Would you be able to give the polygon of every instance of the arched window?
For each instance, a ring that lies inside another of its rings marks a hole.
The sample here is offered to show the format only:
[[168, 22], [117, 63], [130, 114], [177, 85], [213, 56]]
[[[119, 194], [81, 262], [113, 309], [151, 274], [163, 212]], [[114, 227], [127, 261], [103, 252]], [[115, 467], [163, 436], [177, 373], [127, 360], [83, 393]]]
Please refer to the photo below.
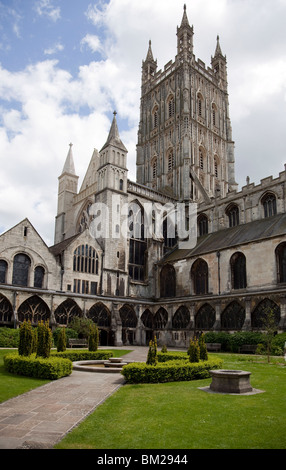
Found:
[[227, 208], [226, 213], [228, 217], [229, 221], [229, 227], [233, 227], [239, 225], [239, 210], [237, 205], [233, 204]]
[[156, 312], [156, 313], [154, 317], [154, 329], [163, 329], [166, 327], [168, 319], [168, 314], [166, 310], [162, 307]]
[[168, 158], [167, 162], [168, 166], [168, 171], [169, 173], [172, 172], [172, 171], [174, 167], [174, 154], [173, 149], [170, 149], [168, 153], [168, 157], [166, 158]]
[[7, 323], [11, 323], [13, 314], [13, 309], [11, 304], [7, 298], [1, 294], [0, 295], [0, 324]]
[[193, 284], [193, 289], [195, 294], [198, 295], [204, 294], [208, 293], [208, 266], [206, 262], [202, 259], [198, 259], [193, 265], [191, 269], [191, 276]]
[[121, 307], [119, 311], [121, 320], [122, 322], [122, 328], [136, 328], [137, 324], [137, 318], [134, 310], [131, 306], [126, 304]]
[[271, 216], [276, 215], [277, 211], [276, 202], [276, 196], [272, 193], [266, 193], [261, 200], [263, 206], [264, 212], [264, 217], [266, 218]]
[[279, 244], [276, 249], [275, 252], [276, 256], [277, 272], [277, 282], [280, 283], [285, 283], [286, 281], [286, 242], [282, 242], [284, 243]]
[[160, 273], [160, 296], [163, 297], [175, 297], [176, 295], [176, 273], [174, 267], [170, 265], [165, 265], [162, 269]]
[[18, 310], [18, 318], [20, 322], [26, 321], [30, 320], [32, 324], [36, 324], [40, 321], [45, 321], [49, 320], [50, 316], [50, 310], [46, 303], [39, 297], [36, 295], [29, 298], [21, 304]]
[[247, 284], [246, 277], [246, 259], [244, 254], [238, 252], [233, 254], [230, 261], [231, 269], [231, 275], [232, 289], [241, 289], [246, 288]]
[[24, 287], [28, 286], [31, 261], [29, 257], [25, 254], [20, 253], [22, 254], [17, 254], [14, 258], [13, 267], [13, 271], [12, 284], [15, 285], [24, 286]]
[[153, 316], [150, 310], [148, 309], [146, 309], [143, 313], [141, 317], [141, 320], [145, 328], [148, 328], [153, 329]]
[[190, 316], [188, 308], [186, 306], [182, 306], [178, 308], [178, 309], [175, 313], [175, 314], [172, 320], [172, 328], [175, 329], [186, 329], [188, 325], [190, 320]]
[[197, 98], [197, 108], [198, 116], [201, 117], [203, 116], [204, 108], [204, 102], [203, 97], [201, 93], [198, 93]]
[[199, 310], [195, 317], [195, 325], [196, 329], [202, 330], [207, 329], [211, 329], [213, 326], [215, 322], [215, 311], [213, 307], [210, 304], [206, 303]]
[[198, 230], [199, 236], [202, 236], [208, 234], [208, 219], [206, 215], [204, 214], [200, 214], [198, 218]]
[[153, 118], [153, 127], [154, 129], [158, 127], [158, 106], [156, 106], [153, 110], [153, 114], [152, 112]]
[[251, 326], [254, 328], [262, 328], [266, 326], [267, 322], [267, 317], [269, 314], [273, 314], [275, 323], [278, 327], [280, 320], [280, 308], [275, 302], [270, 299], [266, 298], [259, 303], [256, 307], [252, 313], [251, 318]]
[[152, 177], [154, 180], [157, 176], [157, 158], [155, 157], [152, 162]]
[[35, 269], [34, 274], [34, 287], [39, 288], [43, 288], [43, 285], [45, 273], [45, 269], [41, 266], [37, 266]]
[[144, 212], [142, 207], [138, 203], [134, 201], [129, 206], [128, 226], [129, 230], [129, 275], [133, 280], [138, 281], [144, 281], [145, 277], [146, 264], [147, 258], [147, 243], [145, 238], [144, 229]]
[[221, 328], [227, 330], [240, 330], [242, 327], [244, 323], [245, 319], [245, 309], [236, 301], [234, 301], [227, 305], [227, 306], [223, 311], [221, 315]]
[[77, 272], [81, 272], [93, 274], [98, 274], [99, 266], [99, 260], [98, 255], [95, 249], [88, 245], [79, 245], [74, 252], [73, 261], [73, 270]]
[[96, 323], [98, 327], [110, 327], [111, 323], [111, 316], [110, 312], [106, 306], [103, 303], [99, 302], [98, 303], [94, 305], [90, 308], [88, 312], [87, 317], [91, 319]]
[[212, 107], [212, 122], [213, 126], [217, 126], [218, 125], [217, 118], [217, 108], [215, 104], [213, 102]]
[[168, 100], [168, 116], [169, 118], [173, 116], [175, 112], [175, 103], [174, 96], [171, 96]]
[[219, 175], [219, 164], [218, 157], [214, 157], [214, 174], [217, 179]]
[[56, 308], [55, 313], [55, 319], [58, 324], [63, 324], [67, 325], [71, 322], [74, 317], [80, 317], [82, 316], [82, 312], [80, 308], [74, 300], [70, 299], [67, 299], [63, 302]]
[[6, 283], [7, 273], [8, 265], [6, 261], [4, 260], [0, 260], [0, 283]]

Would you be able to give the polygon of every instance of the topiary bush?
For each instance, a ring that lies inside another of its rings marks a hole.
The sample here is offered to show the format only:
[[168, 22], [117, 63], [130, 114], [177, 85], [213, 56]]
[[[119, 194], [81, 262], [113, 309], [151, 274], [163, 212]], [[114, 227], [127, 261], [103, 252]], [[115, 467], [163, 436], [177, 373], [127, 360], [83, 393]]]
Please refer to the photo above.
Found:
[[4, 367], [8, 372], [24, 376], [53, 380], [59, 379], [59, 378], [70, 375], [72, 371], [72, 362], [67, 359], [56, 357], [47, 358], [37, 357], [33, 355], [29, 357], [25, 356], [20, 356], [15, 353], [11, 353], [4, 356]]
[[57, 346], [57, 350], [58, 352], [62, 352], [66, 350], [66, 338], [65, 329], [66, 328], [62, 327], [58, 335]]
[[5, 327], [1, 327], [0, 330], [0, 347], [3, 348], [18, 348], [19, 344], [20, 330], [18, 329], [14, 329]]
[[154, 341], [150, 341], [149, 344], [149, 348], [147, 357], [146, 364], [152, 365], [156, 365], [158, 361], [157, 344], [156, 336], [155, 335]]
[[37, 332], [37, 349], [36, 353], [37, 357], [49, 358], [51, 349], [52, 343], [52, 335], [51, 331], [49, 327], [49, 323], [48, 321], [44, 323], [45, 322], [41, 321], [38, 323]]
[[33, 332], [32, 328], [31, 323], [30, 321], [25, 321], [21, 324], [20, 329], [20, 334], [18, 352], [20, 356], [30, 356], [33, 350]]
[[222, 367], [223, 361], [219, 359], [213, 359], [206, 361], [201, 361], [197, 363], [191, 363], [188, 361], [170, 361], [162, 363], [158, 363], [157, 365], [150, 365], [143, 363], [130, 363], [123, 367], [121, 373], [125, 378], [128, 383], [136, 384], [137, 383], [160, 383], [178, 381], [185, 381], [201, 379], [210, 377], [209, 371], [213, 369], [218, 369]]

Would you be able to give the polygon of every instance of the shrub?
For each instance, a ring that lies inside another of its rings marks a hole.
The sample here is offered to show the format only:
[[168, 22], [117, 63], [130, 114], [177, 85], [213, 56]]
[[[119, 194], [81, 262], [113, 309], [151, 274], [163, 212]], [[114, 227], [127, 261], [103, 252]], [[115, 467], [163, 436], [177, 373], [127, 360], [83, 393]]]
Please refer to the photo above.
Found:
[[189, 348], [188, 350], [189, 360], [192, 363], [199, 362], [200, 356], [200, 350], [198, 342], [198, 340], [196, 339], [192, 340], [191, 338]]
[[[66, 341], [69, 342], [67, 341], [71, 338], [76, 338], [78, 337], [78, 333], [74, 330], [68, 327], [65, 327], [65, 331]], [[62, 328], [63, 327], [57, 327], [53, 332], [53, 341], [55, 345], [55, 347], [57, 347], [59, 335], [60, 335]]]
[[49, 358], [51, 349], [52, 341], [52, 335], [51, 331], [49, 327], [49, 323], [47, 322], [40, 321], [38, 324], [37, 331], [38, 338], [37, 345], [37, 353], [36, 351], [37, 357]]
[[199, 343], [200, 359], [205, 361], [208, 360], [208, 354], [205, 342], [204, 335], [205, 334], [201, 334], [199, 338]]
[[66, 340], [65, 329], [63, 326], [60, 330], [58, 337], [57, 346], [57, 351], [60, 352], [65, 351], [66, 349]]
[[205, 333], [204, 338], [206, 343], [220, 343], [221, 345], [221, 350], [224, 351], [231, 351], [230, 343], [231, 339], [231, 334], [230, 334], [226, 332], [209, 332]]
[[30, 321], [25, 321], [21, 324], [20, 329], [20, 334], [18, 352], [20, 356], [30, 356], [32, 352], [33, 346], [33, 332], [32, 328], [31, 323]]
[[54, 357], [47, 359], [39, 357], [35, 357], [34, 355], [29, 357], [25, 356], [20, 356], [14, 353], [15, 354], [9, 354], [4, 356], [4, 367], [8, 372], [16, 374], [30, 377], [54, 380], [71, 374], [72, 370], [72, 364], [70, 360], [58, 357]]
[[265, 334], [257, 332], [246, 331], [242, 332], [237, 332], [230, 335], [230, 350], [233, 352], [238, 352], [240, 346], [244, 344], [257, 345], [259, 344], [266, 345], [266, 339]]
[[56, 352], [52, 351], [51, 353], [51, 357], [59, 357], [68, 359], [73, 362], [77, 361], [86, 360], [106, 360], [113, 356], [113, 352], [108, 350], [91, 352], [93, 351], [85, 351], [67, 350], [63, 352]]
[[286, 341], [286, 332], [283, 333], [281, 333], [274, 336], [272, 343], [272, 350], [276, 350], [276, 348], [280, 348], [281, 352], [282, 350], [282, 355], [283, 353]]
[[89, 351], [97, 351], [98, 347], [99, 339], [99, 332], [97, 327], [98, 326], [93, 323], [92, 325], [91, 323], [89, 330], [88, 343], [88, 347]]
[[78, 337], [81, 338], [88, 338], [89, 334], [89, 327], [95, 323], [90, 319], [78, 317], [74, 317], [71, 322], [70, 324], [70, 328], [77, 332]]
[[167, 348], [165, 344], [164, 344], [161, 349], [162, 354], [163, 353], [167, 353]]
[[213, 369], [218, 369], [222, 367], [223, 360], [217, 359], [213, 359], [208, 361], [201, 361], [197, 363], [191, 363], [188, 361], [170, 361], [163, 363], [158, 363], [156, 366], [143, 363], [131, 363], [123, 367], [122, 374], [128, 383], [160, 383], [176, 381], [185, 381], [208, 378], [210, 375], [209, 371]]
[[5, 327], [1, 327], [0, 330], [0, 347], [5, 348], [18, 348], [19, 344], [19, 341], [20, 333], [19, 329], [14, 329]]
[[175, 351], [173, 352], [168, 352], [164, 353], [160, 352], [157, 354], [158, 362], [165, 362], [175, 360], [177, 361], [182, 360], [189, 360], [189, 358], [186, 352]]
[[156, 365], [158, 361], [157, 352], [157, 342], [156, 337], [155, 335], [154, 341], [150, 341], [149, 344], [149, 348], [147, 357], [146, 364], [152, 365]]

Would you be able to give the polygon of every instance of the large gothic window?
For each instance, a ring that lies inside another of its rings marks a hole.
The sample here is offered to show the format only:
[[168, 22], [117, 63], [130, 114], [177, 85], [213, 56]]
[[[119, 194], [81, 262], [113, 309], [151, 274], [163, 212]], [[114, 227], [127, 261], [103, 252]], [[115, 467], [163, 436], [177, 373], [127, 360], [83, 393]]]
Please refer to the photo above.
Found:
[[166, 310], [162, 307], [156, 312], [156, 313], [154, 317], [154, 329], [163, 329], [166, 327], [168, 319], [168, 314]]
[[163, 297], [175, 297], [176, 295], [176, 273], [174, 267], [170, 265], [165, 265], [162, 269], [160, 273], [160, 296]]
[[25, 254], [20, 253], [22, 254], [17, 254], [14, 258], [13, 267], [13, 271], [12, 284], [15, 285], [24, 286], [24, 287], [28, 286], [31, 261], [29, 257]]
[[199, 236], [202, 236], [208, 234], [208, 219], [206, 215], [204, 214], [200, 214], [198, 218], [198, 232]]
[[0, 295], [0, 324], [10, 323], [12, 321], [13, 309], [11, 304], [7, 298], [1, 294]]
[[121, 307], [119, 311], [122, 323], [122, 328], [136, 328], [137, 324], [137, 318], [134, 310], [131, 306], [126, 304]]
[[173, 329], [186, 329], [188, 325], [190, 320], [190, 316], [188, 308], [185, 306], [180, 306], [173, 317], [172, 321], [172, 325]]
[[280, 308], [275, 302], [270, 299], [266, 298], [259, 303], [252, 313], [251, 318], [251, 326], [254, 328], [261, 328], [265, 327], [265, 323], [267, 323], [267, 318], [268, 314], [272, 313], [274, 315], [274, 319], [277, 326], [278, 327], [280, 320]]
[[279, 244], [275, 251], [276, 255], [277, 271], [277, 282], [280, 283], [285, 283], [286, 281], [286, 242], [282, 242], [284, 243]]
[[202, 259], [198, 259], [193, 265], [191, 269], [191, 278], [192, 278], [194, 294], [199, 295], [208, 293], [208, 266], [206, 262]]
[[211, 329], [213, 326], [215, 322], [215, 311], [213, 307], [210, 304], [206, 303], [201, 307], [196, 315], [195, 320], [195, 325], [196, 329], [202, 330], [207, 329]]
[[35, 268], [34, 275], [34, 287], [42, 289], [43, 287], [45, 273], [45, 269], [41, 266], [38, 266]]
[[88, 318], [92, 319], [97, 325], [99, 327], [110, 327], [111, 323], [111, 316], [110, 312], [106, 306], [103, 303], [99, 302], [91, 307], [89, 310], [88, 315], [87, 313]]
[[26, 321], [30, 320], [32, 324], [36, 324], [40, 321], [45, 321], [49, 320], [50, 316], [50, 312], [49, 308], [45, 302], [39, 297], [36, 295], [29, 298], [21, 304], [18, 310], [18, 318], [20, 322]]
[[173, 116], [175, 113], [175, 103], [174, 96], [171, 96], [168, 100], [168, 116], [169, 118]]
[[229, 227], [233, 227], [239, 225], [239, 211], [238, 207], [234, 204], [232, 204], [226, 211], [229, 221]]
[[0, 283], [6, 283], [8, 265], [6, 261], [4, 260], [0, 260]]
[[147, 257], [147, 243], [145, 238], [144, 229], [144, 214], [143, 209], [140, 205], [134, 202], [129, 205], [129, 215], [128, 219], [129, 229], [129, 275], [133, 281], [145, 281], [145, 273]]
[[246, 288], [247, 284], [246, 275], [246, 259], [244, 254], [239, 252], [233, 254], [230, 261], [231, 269], [231, 273], [232, 289], [241, 289]]
[[264, 212], [264, 217], [266, 218], [271, 216], [276, 215], [277, 211], [276, 202], [276, 197], [274, 194], [270, 193], [266, 193], [263, 197], [261, 201], [263, 206]]
[[55, 311], [55, 319], [58, 324], [67, 325], [71, 322], [74, 317], [80, 317], [82, 316], [82, 312], [80, 308], [73, 299], [67, 299], [59, 305]]
[[227, 306], [224, 310], [221, 315], [221, 328], [227, 330], [241, 330], [242, 327], [244, 323], [245, 317], [245, 309], [236, 301], [234, 301], [227, 305]]
[[82, 245], [78, 246], [74, 252], [73, 261], [73, 270], [77, 272], [81, 272], [93, 274], [98, 274], [99, 266], [99, 260], [98, 255], [95, 249], [88, 245]]
[[148, 309], [146, 309], [143, 313], [141, 317], [141, 320], [145, 328], [148, 328], [153, 329], [153, 316], [150, 310]]

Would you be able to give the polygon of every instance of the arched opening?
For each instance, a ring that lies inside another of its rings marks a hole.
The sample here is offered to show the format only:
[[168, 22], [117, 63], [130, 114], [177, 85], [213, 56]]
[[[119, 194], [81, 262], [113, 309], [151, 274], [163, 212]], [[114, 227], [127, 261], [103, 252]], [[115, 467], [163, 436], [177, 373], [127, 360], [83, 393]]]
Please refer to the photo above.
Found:
[[137, 325], [137, 318], [134, 310], [132, 306], [126, 304], [121, 307], [119, 311], [122, 324], [122, 341], [124, 345], [129, 344], [134, 344], [135, 338], [135, 333]]
[[200, 295], [208, 293], [208, 266], [205, 260], [201, 259], [197, 259], [194, 263], [191, 269], [191, 277], [193, 285], [193, 290], [195, 295]]
[[247, 284], [246, 273], [246, 259], [244, 254], [239, 252], [233, 254], [230, 260], [231, 272], [231, 277], [232, 289], [242, 289], [246, 288]]
[[98, 302], [92, 306], [89, 310], [86, 317], [92, 319], [94, 323], [96, 323], [99, 330], [100, 336], [100, 346], [110, 345], [114, 345], [114, 338], [110, 328], [111, 326], [111, 314], [108, 308], [102, 303]]
[[280, 283], [285, 283], [286, 281], [286, 242], [283, 242], [278, 245], [275, 251], [276, 258], [277, 272], [277, 282]]
[[266, 298], [259, 303], [253, 311], [251, 317], [251, 326], [254, 328], [258, 328], [262, 329], [265, 328], [268, 321], [268, 316], [272, 314], [275, 322], [278, 328], [280, 320], [280, 308], [275, 302], [270, 299]]
[[4, 260], [0, 260], [0, 283], [1, 283], [5, 284], [7, 281], [7, 275], [8, 265], [6, 261]]
[[234, 301], [229, 304], [226, 307], [223, 311], [221, 315], [221, 328], [225, 330], [241, 330], [245, 320], [245, 309], [236, 301]]
[[18, 319], [20, 322], [29, 321], [34, 325], [37, 325], [41, 321], [48, 321], [50, 318], [50, 310], [46, 303], [39, 296], [35, 295], [23, 302], [20, 306], [18, 310]]
[[67, 299], [63, 302], [56, 308], [55, 313], [55, 319], [57, 323], [58, 324], [63, 325], [67, 325], [71, 322], [74, 317], [80, 317], [82, 316], [82, 312], [80, 308], [74, 300], [70, 299]]
[[17, 254], [14, 258], [13, 265], [13, 271], [12, 284], [20, 286], [27, 287], [29, 282], [29, 278], [31, 262], [29, 256], [23, 253], [19, 253], [21, 254]]
[[159, 329], [163, 329], [166, 327], [168, 319], [168, 313], [162, 306], [156, 313], [154, 317], [154, 329], [159, 330]]
[[215, 311], [213, 307], [210, 304], [206, 303], [199, 310], [196, 315], [195, 320], [195, 326], [196, 330], [209, 330], [214, 326], [215, 320]]
[[4, 295], [0, 294], [0, 324], [4, 326], [12, 323], [13, 310], [12, 306], [10, 302]]
[[264, 212], [264, 216], [265, 218], [270, 217], [274, 215], [276, 215], [277, 211], [276, 196], [272, 193], [267, 193], [262, 197], [261, 201], [263, 208]]
[[190, 316], [188, 308], [185, 306], [180, 306], [175, 313], [172, 320], [172, 328], [177, 330], [180, 329], [185, 329], [188, 327], [190, 320]]
[[175, 297], [176, 295], [176, 275], [175, 268], [171, 265], [166, 265], [161, 269], [160, 276], [160, 296], [163, 297]]

